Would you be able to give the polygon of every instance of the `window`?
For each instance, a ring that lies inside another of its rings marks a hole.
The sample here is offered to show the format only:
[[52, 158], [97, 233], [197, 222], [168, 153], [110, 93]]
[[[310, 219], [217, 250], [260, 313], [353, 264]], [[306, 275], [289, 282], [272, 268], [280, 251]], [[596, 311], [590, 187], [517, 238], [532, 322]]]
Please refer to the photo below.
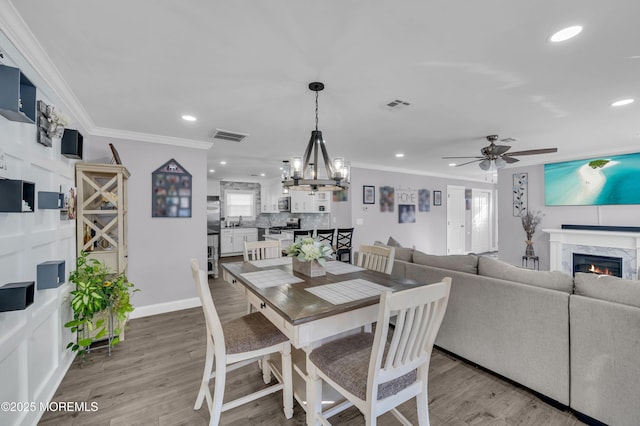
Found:
[[225, 193], [225, 211], [227, 219], [242, 217], [248, 220], [255, 220], [254, 209], [254, 191], [249, 191], [227, 190]]

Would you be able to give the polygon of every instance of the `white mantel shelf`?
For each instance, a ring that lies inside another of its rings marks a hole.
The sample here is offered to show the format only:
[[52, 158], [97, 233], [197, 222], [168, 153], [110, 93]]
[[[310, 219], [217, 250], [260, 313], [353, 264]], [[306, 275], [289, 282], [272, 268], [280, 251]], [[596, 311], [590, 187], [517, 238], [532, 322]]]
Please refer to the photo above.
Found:
[[600, 230], [559, 229], [543, 229], [543, 232], [550, 234], [550, 270], [556, 270], [566, 272], [571, 274], [573, 272], [567, 270], [567, 260], [563, 247], [568, 246], [578, 246], [593, 247], [595, 251], [605, 255], [607, 251], [613, 250], [624, 251], [628, 252], [632, 259], [628, 259], [629, 263], [627, 266], [629, 274], [625, 273], [625, 278], [637, 279], [638, 273], [638, 259], [640, 259], [640, 232], [631, 232]]

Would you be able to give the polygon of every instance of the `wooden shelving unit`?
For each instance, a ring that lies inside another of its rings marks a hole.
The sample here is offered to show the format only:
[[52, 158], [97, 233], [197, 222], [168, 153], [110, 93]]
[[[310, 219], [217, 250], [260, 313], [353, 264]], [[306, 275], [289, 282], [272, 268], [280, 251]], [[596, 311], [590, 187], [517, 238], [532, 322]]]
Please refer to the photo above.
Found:
[[125, 166], [119, 165], [84, 163], [76, 163], [77, 207], [77, 230], [76, 235], [78, 256], [82, 250], [92, 252], [90, 257], [102, 261], [115, 272], [126, 274], [128, 263], [127, 228], [127, 180], [130, 174]]

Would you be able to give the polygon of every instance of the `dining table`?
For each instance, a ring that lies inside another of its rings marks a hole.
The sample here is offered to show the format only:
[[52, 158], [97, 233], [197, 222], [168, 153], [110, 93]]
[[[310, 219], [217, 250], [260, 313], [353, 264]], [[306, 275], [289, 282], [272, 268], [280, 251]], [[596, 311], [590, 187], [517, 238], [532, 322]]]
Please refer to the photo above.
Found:
[[345, 262], [329, 261], [325, 263], [326, 275], [311, 277], [293, 271], [291, 257], [238, 262], [222, 263], [223, 279], [245, 295], [253, 308], [261, 313], [291, 340], [292, 348], [294, 397], [307, 414], [307, 425], [316, 424], [315, 413], [317, 408], [315, 404], [322, 403], [322, 410], [330, 416], [344, 409], [339, 402], [339, 394], [326, 386], [319, 395], [307, 373], [308, 356], [313, 349], [330, 340], [360, 331], [364, 328], [371, 329], [371, 325], [377, 321], [380, 295], [384, 292], [401, 290], [425, 284], [362, 268]]

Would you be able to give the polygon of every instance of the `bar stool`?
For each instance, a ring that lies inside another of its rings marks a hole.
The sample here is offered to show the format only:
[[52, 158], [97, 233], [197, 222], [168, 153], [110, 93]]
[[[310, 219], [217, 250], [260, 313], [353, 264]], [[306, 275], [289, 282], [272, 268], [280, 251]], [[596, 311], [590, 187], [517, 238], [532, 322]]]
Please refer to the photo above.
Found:
[[[353, 234], [354, 228], [338, 228], [336, 238], [336, 259], [344, 262], [351, 263], [352, 241]], [[346, 260], [343, 259], [346, 254]]]

